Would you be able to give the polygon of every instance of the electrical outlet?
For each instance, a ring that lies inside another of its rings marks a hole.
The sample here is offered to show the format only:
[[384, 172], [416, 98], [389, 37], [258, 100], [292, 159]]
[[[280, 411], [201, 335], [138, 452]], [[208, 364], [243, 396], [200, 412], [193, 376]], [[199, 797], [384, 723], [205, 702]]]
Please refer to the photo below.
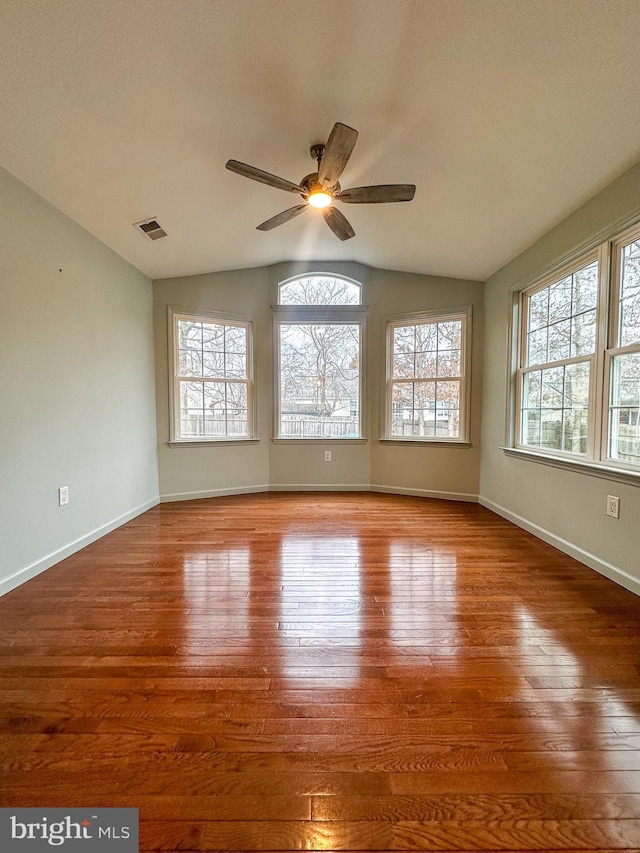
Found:
[[69, 503], [69, 486], [64, 486], [59, 488], [59, 506], [63, 506]]
[[620, 501], [619, 497], [607, 495], [606, 502], [606, 515], [615, 518], [619, 518], [620, 505]]
[[325, 451], [324, 456], [325, 463], [326, 462], [331, 462], [332, 460], [332, 451]]

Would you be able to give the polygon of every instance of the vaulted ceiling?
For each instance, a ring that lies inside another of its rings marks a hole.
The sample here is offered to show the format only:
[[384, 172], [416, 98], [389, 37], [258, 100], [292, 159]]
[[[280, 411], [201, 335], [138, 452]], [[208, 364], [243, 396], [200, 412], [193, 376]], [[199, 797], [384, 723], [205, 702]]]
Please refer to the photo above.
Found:
[[[355, 260], [383, 267], [483, 280], [640, 159], [640, 1], [629, 0], [211, 0], [0, 0], [0, 164], [149, 276], [156, 278], [267, 264], [287, 259]], [[318, 216], [309, 213], [265, 234], [254, 226], [297, 202], [295, 196], [242, 178], [223, 167], [231, 157], [297, 182], [313, 168], [309, 146], [325, 140], [336, 120], [357, 128], [360, 137], [341, 182], [344, 187], [373, 183], [416, 183], [416, 200], [406, 204], [344, 206], [357, 237], [341, 244]], [[147, 241], [131, 224], [155, 216], [170, 235], [156, 242]]]

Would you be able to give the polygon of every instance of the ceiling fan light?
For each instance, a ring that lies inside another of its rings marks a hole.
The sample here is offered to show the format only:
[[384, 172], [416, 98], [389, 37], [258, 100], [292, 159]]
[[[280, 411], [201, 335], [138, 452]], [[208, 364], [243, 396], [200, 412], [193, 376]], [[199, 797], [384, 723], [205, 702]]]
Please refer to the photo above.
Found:
[[309, 195], [308, 200], [309, 204], [314, 207], [320, 209], [328, 207], [332, 201], [332, 196], [326, 192], [321, 190], [319, 191], [313, 192]]

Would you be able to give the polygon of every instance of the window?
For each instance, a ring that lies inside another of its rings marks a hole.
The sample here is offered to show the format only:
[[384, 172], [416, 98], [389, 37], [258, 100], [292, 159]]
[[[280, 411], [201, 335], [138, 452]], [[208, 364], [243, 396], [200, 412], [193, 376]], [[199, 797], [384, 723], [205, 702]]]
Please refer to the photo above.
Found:
[[388, 322], [387, 329], [386, 438], [413, 441], [426, 441], [466, 442], [468, 438], [468, 367], [467, 363], [469, 322], [467, 311], [449, 314], [423, 314], [416, 317]]
[[173, 351], [172, 416], [172, 441], [205, 441], [247, 439], [252, 437], [252, 356], [251, 323], [205, 316], [172, 313]]
[[615, 243], [613, 333], [612, 347], [607, 354], [607, 374], [610, 378], [607, 455], [618, 463], [640, 465], [640, 228], [626, 234]]
[[590, 389], [591, 378], [595, 370], [599, 261], [594, 257], [556, 280], [525, 293], [523, 307], [525, 325], [522, 343], [522, 366], [520, 372], [522, 390], [521, 439], [523, 445], [584, 455], [587, 454]]
[[288, 280], [279, 285], [280, 305], [276, 319], [277, 376], [277, 417], [276, 436], [281, 439], [351, 440], [362, 438], [362, 357], [364, 316], [361, 305], [361, 285], [340, 277], [316, 274]]
[[571, 265], [524, 290], [520, 295], [520, 333], [516, 396], [519, 401], [515, 433], [515, 447], [547, 455], [609, 467], [633, 468], [640, 465], [640, 230], [636, 227], [613, 241], [602, 245]]

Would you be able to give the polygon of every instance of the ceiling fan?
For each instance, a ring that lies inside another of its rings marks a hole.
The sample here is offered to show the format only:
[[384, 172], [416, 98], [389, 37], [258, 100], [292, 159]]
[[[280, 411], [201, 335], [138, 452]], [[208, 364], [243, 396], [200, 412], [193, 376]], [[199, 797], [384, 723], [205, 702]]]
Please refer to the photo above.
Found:
[[343, 241], [356, 235], [346, 217], [333, 205], [337, 201], [347, 203], [383, 203], [411, 201], [415, 196], [416, 185], [400, 184], [376, 185], [342, 189], [338, 180], [347, 165], [358, 136], [357, 131], [343, 123], [335, 123], [326, 145], [316, 144], [310, 148], [311, 157], [318, 163], [318, 170], [306, 176], [297, 184], [235, 160], [228, 160], [226, 168], [243, 176], [279, 189], [298, 194], [304, 198], [304, 202], [280, 213], [257, 226], [257, 230], [268, 231], [287, 222], [307, 210], [309, 206], [320, 209], [326, 222], [335, 235]]

